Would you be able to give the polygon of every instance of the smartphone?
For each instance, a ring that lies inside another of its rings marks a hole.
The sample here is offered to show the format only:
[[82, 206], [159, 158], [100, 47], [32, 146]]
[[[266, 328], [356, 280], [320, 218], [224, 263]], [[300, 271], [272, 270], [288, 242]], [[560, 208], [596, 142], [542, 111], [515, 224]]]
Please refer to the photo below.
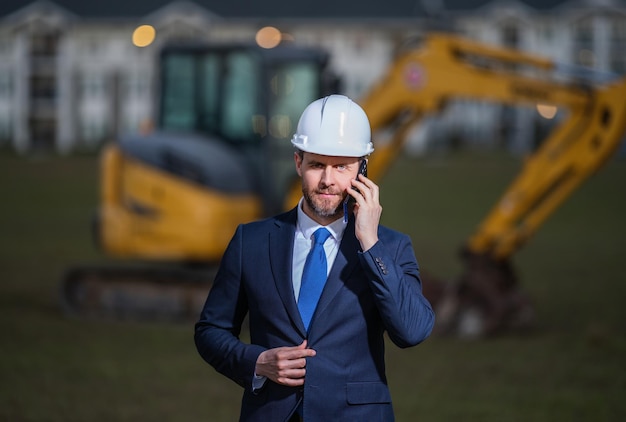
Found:
[[[344, 216], [344, 222], [348, 222], [349, 210], [350, 206], [356, 201], [351, 195], [347, 195], [345, 199], [343, 204]], [[367, 177], [367, 159], [362, 159], [362, 160], [359, 166], [358, 174], [361, 174]], [[355, 187], [354, 189], [358, 191]]]

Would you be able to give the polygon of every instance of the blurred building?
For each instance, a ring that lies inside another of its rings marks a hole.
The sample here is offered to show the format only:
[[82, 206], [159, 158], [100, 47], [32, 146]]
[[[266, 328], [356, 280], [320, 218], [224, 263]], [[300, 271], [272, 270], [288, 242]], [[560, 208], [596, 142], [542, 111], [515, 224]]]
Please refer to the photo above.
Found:
[[[370, 0], [335, 2], [319, 0], [310, 4], [283, 0], [256, 2], [241, 0], [219, 1], [201, 0], [187, 1], [147, 0], [92, 2], [76, 0], [35, 1], [3, 0], [0, 4], [0, 145], [22, 152], [37, 150], [65, 152], [94, 148], [123, 133], [140, 131], [153, 117], [158, 107], [157, 60], [160, 46], [174, 40], [200, 40], [209, 42], [251, 41], [262, 26], [273, 25], [282, 31], [285, 42], [321, 46], [331, 53], [331, 66], [343, 81], [343, 92], [357, 99], [382, 74], [395, 52], [409, 40], [436, 26], [453, 29], [471, 38], [542, 54], [567, 64], [588, 66], [603, 72], [626, 73], [626, 1], [622, 0], [388, 0], [384, 2]], [[512, 144], [524, 149], [533, 135], [523, 128], [532, 127], [533, 113], [509, 113], [502, 107], [455, 104], [452, 109], [431, 126], [443, 133], [458, 130], [458, 135], [480, 143], [497, 137], [498, 126], [503, 119], [510, 121]], [[156, 31], [155, 41], [144, 47], [132, 37], [136, 27], [149, 23]]]

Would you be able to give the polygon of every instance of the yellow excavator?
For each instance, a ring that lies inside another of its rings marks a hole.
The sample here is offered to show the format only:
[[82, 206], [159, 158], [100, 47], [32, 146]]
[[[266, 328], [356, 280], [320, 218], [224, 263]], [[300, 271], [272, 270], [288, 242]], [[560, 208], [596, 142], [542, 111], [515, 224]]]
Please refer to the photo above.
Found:
[[[326, 68], [327, 56], [320, 52], [286, 47], [272, 50], [231, 46], [164, 49], [161, 60], [161, 99], [158, 132], [127, 138], [108, 146], [102, 153], [101, 203], [95, 228], [98, 240], [106, 254], [128, 261], [141, 261], [142, 265], [73, 268], [63, 280], [63, 301], [66, 309], [73, 314], [158, 319], [195, 318], [210, 286], [212, 273], [237, 225], [294, 206], [301, 194], [294, 172], [289, 140], [300, 113], [311, 100], [337, 88]], [[399, 54], [381, 79], [359, 103], [369, 116], [374, 135], [391, 126], [392, 137], [378, 144], [368, 166], [369, 176], [378, 181], [405, 146], [407, 134], [425, 115], [441, 112], [450, 101], [467, 99], [558, 110], [558, 124], [525, 163], [523, 169], [463, 247], [464, 271], [456, 281], [442, 282], [424, 273], [424, 292], [437, 311], [437, 332], [479, 336], [532, 326], [533, 308], [519, 286], [510, 259], [569, 195], [616, 151], [626, 131], [626, 78], [602, 78], [562, 71], [553, 61], [514, 50], [490, 46], [448, 34], [432, 33], [425, 37], [420, 46]]]

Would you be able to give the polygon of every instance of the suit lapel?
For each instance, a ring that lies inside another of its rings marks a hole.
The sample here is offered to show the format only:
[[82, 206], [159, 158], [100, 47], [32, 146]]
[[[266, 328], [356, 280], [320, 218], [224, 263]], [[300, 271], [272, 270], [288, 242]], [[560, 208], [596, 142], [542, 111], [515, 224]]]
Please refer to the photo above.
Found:
[[295, 209], [283, 215], [275, 220], [275, 225], [269, 236], [269, 248], [270, 264], [277, 290], [285, 308], [294, 325], [298, 328], [303, 336], [306, 336], [306, 332], [298, 310], [294, 295], [292, 277], [293, 248], [296, 226], [297, 210]]

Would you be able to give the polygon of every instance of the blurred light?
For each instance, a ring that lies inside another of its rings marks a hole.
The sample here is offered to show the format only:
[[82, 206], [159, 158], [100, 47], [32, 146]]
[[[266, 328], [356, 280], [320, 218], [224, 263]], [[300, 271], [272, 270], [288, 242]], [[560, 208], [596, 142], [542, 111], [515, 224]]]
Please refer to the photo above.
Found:
[[543, 118], [548, 119], [553, 119], [555, 116], [557, 112], [557, 107], [553, 105], [543, 104], [538, 104], [537, 103], [536, 108], [538, 112]]
[[595, 61], [595, 57], [594, 52], [588, 49], [583, 49], [578, 52], [578, 59], [579, 63], [584, 65], [587, 66], [593, 66]]
[[277, 139], [283, 139], [287, 138], [291, 136], [292, 128], [291, 120], [289, 116], [285, 115], [276, 115], [271, 118], [269, 126], [269, 132], [271, 136]]
[[154, 122], [149, 118], [142, 120], [139, 125], [139, 133], [143, 135], [147, 135], [153, 132], [154, 130]]
[[140, 47], [145, 47], [150, 45], [154, 41], [156, 34], [154, 27], [150, 25], [141, 25], [134, 30], [132, 37], [132, 41], [135, 46]]
[[281, 41], [282, 37], [281, 31], [274, 27], [268, 26], [260, 29], [256, 34], [255, 38], [258, 45], [263, 48], [270, 49], [275, 47], [279, 45]]
[[262, 136], [260, 137], [265, 137], [267, 133], [266, 121], [265, 116], [261, 115], [254, 115], [252, 118], [253, 132], [256, 134]]

